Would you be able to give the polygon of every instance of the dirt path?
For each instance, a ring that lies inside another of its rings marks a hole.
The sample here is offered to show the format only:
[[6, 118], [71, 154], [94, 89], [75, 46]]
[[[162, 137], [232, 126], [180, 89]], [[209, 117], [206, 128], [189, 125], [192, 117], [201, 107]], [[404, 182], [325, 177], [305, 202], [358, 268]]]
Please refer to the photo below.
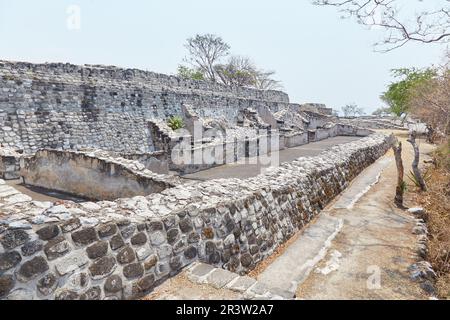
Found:
[[[396, 181], [396, 168], [392, 150], [354, 180], [349, 188], [321, 213], [332, 219], [319, 219], [300, 234], [292, 244], [286, 247], [283, 253], [257, 275], [258, 279], [284, 289], [296, 290], [298, 299], [425, 299], [429, 298], [416, 282], [411, 281], [408, 267], [417, 261], [416, 250], [417, 238], [412, 232], [416, 220], [404, 210], [400, 210], [393, 205]], [[403, 143], [403, 159], [405, 167], [405, 174], [409, 172], [413, 156], [412, 147], [406, 141], [405, 132], [395, 132]], [[421, 141], [422, 161], [433, 147]], [[333, 227], [337, 220], [341, 223], [339, 230]], [[294, 266], [296, 261], [299, 266], [289, 268], [287, 273], [285, 266]], [[300, 246], [306, 255], [297, 253]], [[305, 247], [304, 243], [312, 243]]]

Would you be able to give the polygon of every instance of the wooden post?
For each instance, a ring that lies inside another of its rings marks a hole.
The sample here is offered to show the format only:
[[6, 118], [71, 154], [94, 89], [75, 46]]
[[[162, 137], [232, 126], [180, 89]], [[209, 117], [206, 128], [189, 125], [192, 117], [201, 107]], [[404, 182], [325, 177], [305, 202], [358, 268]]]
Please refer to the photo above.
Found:
[[397, 169], [398, 175], [396, 190], [396, 193], [394, 202], [397, 207], [403, 208], [403, 197], [405, 184], [403, 178], [404, 180], [404, 170], [403, 163], [401, 155], [402, 151], [402, 145], [400, 141], [397, 145], [393, 145], [392, 147], [394, 152]]

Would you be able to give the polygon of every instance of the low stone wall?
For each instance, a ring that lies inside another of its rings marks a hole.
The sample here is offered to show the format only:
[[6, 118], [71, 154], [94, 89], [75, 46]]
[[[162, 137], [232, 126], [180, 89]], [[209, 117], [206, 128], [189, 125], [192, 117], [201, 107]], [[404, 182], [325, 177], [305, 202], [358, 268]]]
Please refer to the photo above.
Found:
[[232, 179], [183, 184], [149, 196], [78, 204], [69, 201], [62, 205], [32, 201], [28, 197], [18, 195], [0, 180], [0, 211], [3, 216], [0, 220], [0, 299], [130, 299], [149, 293], [156, 283], [178, 272], [185, 266], [197, 260], [243, 274], [252, 269], [311, 220], [364, 169], [385, 153], [392, 143], [392, 137], [375, 134], [361, 140], [333, 147], [315, 157], [300, 158], [290, 163], [283, 164], [267, 173], [246, 180]]
[[21, 154], [18, 153], [11, 149], [7, 148], [0, 147], [0, 178], [7, 180], [17, 179], [21, 176], [19, 174], [20, 168], [20, 162]]
[[102, 156], [98, 154], [72, 151], [42, 150], [30, 157], [24, 157], [21, 166], [21, 174], [24, 184], [56, 190], [96, 200], [109, 200], [161, 192], [165, 189], [173, 187], [179, 183], [177, 178], [157, 174], [148, 170], [144, 164], [137, 161], [109, 157], [106, 153]]

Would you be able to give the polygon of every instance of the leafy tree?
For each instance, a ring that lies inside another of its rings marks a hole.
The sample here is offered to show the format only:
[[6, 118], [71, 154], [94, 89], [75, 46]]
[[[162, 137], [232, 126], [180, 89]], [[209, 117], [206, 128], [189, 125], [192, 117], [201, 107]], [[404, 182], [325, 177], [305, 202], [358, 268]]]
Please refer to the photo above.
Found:
[[381, 99], [387, 103], [391, 112], [399, 116], [403, 114], [407, 114], [410, 108], [410, 102], [417, 88], [430, 80], [436, 75], [436, 71], [432, 69], [418, 70], [414, 68], [410, 69], [396, 69], [392, 71], [395, 78], [402, 78], [400, 81], [390, 84], [387, 91], [381, 95]]
[[183, 78], [185, 79], [200, 80], [204, 80], [204, 78], [203, 73], [197, 70], [181, 65], [180, 64], [177, 70], [178, 76]]

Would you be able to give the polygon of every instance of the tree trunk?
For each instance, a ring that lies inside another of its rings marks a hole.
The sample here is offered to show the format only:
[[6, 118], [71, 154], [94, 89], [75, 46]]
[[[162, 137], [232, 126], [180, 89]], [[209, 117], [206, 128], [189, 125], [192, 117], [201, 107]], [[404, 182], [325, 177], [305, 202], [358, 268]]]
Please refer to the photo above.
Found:
[[420, 154], [418, 145], [416, 143], [416, 131], [411, 131], [409, 137], [408, 142], [413, 146], [414, 152], [414, 159], [412, 165], [412, 167], [413, 173], [422, 191], [427, 191], [427, 188], [424, 180], [420, 171], [418, 167], [420, 160]]
[[402, 145], [400, 141], [397, 146], [395, 145], [392, 146], [394, 152], [397, 169], [398, 175], [396, 190], [396, 193], [394, 202], [397, 207], [403, 208], [403, 204], [404, 182], [403, 177], [404, 179], [404, 169], [401, 155], [402, 151]]

